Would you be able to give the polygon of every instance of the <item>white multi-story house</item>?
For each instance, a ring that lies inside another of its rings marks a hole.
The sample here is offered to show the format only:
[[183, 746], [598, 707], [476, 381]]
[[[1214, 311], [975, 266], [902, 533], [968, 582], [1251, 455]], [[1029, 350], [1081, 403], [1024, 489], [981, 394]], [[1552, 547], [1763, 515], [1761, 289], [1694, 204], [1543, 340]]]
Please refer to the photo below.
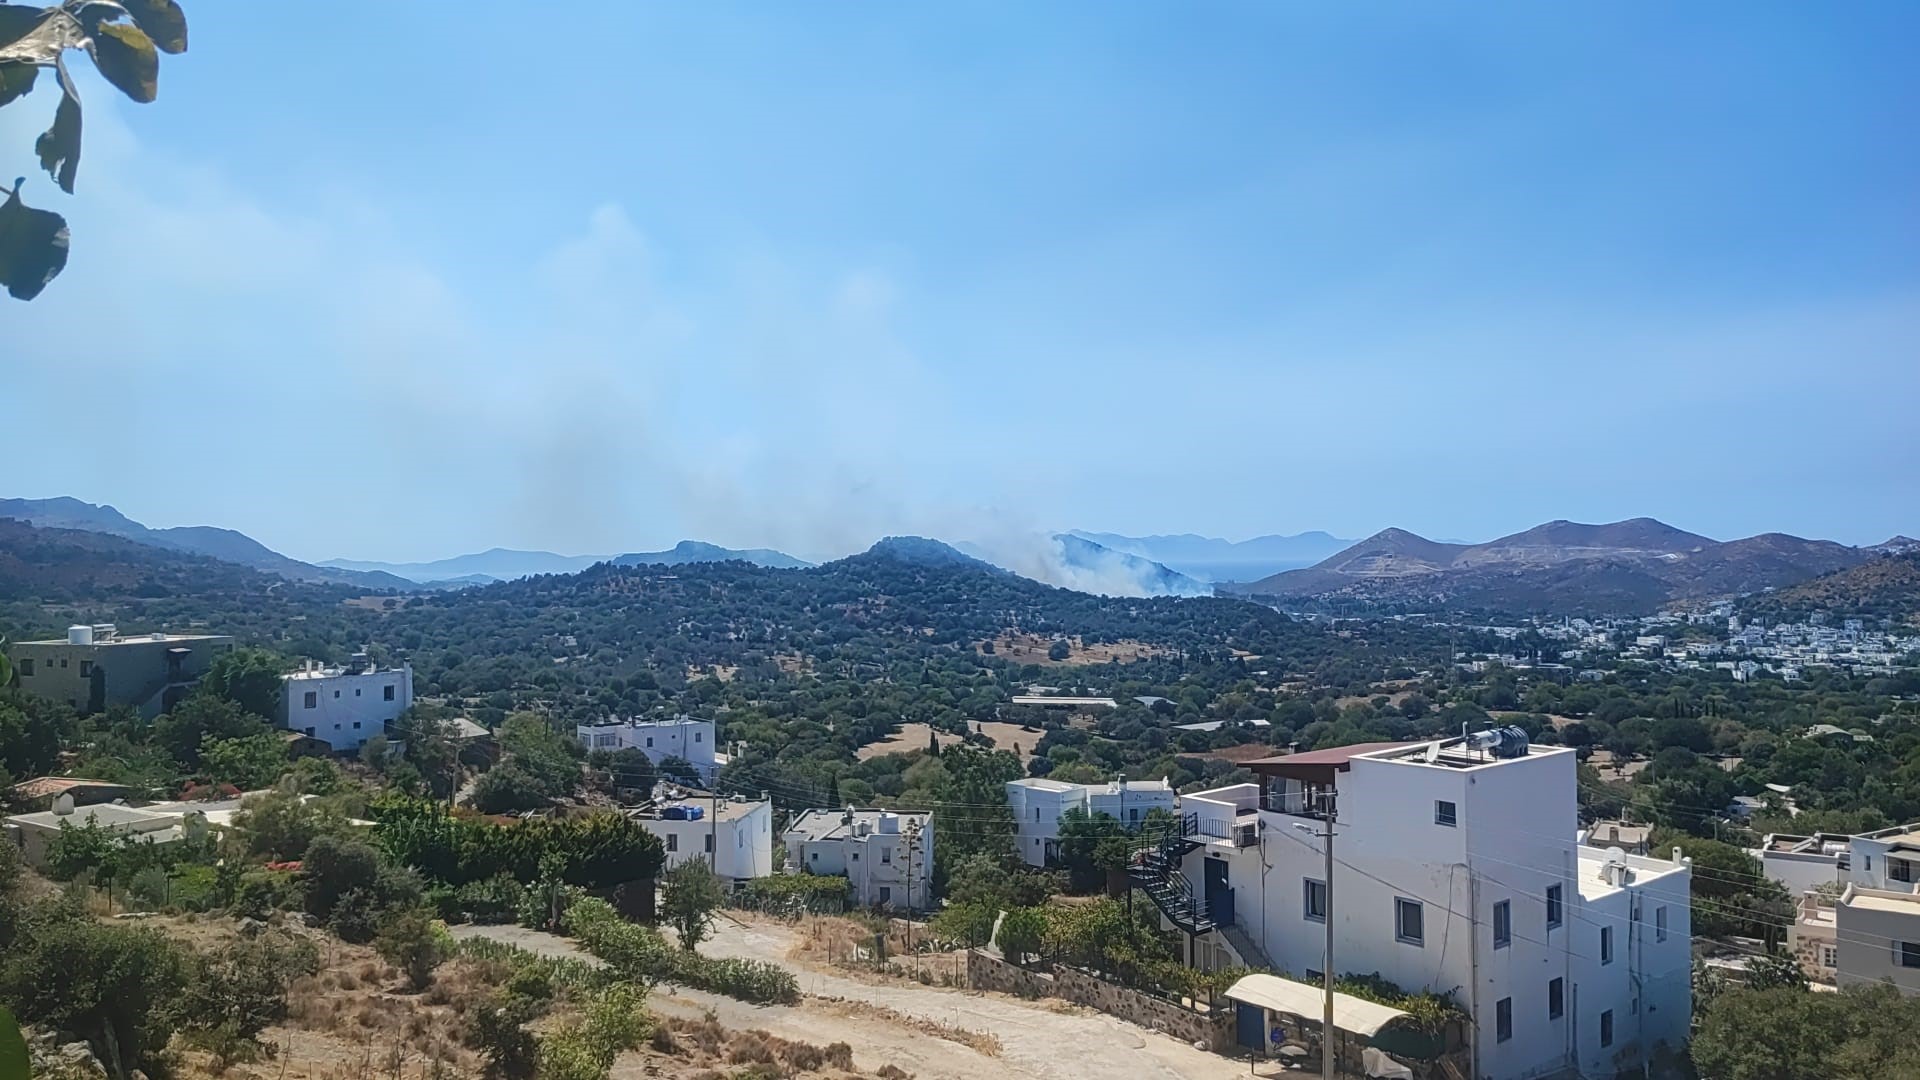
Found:
[[1060, 818], [1075, 808], [1093, 815], [1106, 814], [1131, 829], [1137, 828], [1153, 808], [1172, 812], [1178, 808], [1178, 797], [1167, 781], [1117, 781], [1092, 785], [1074, 784], [1042, 778], [1025, 778], [1006, 784], [1006, 797], [1017, 824], [1016, 846], [1022, 859], [1030, 865], [1043, 866], [1057, 862]]
[[771, 801], [725, 798], [694, 792], [665, 792], [652, 806], [636, 815], [635, 821], [662, 840], [666, 856], [665, 869], [671, 870], [691, 860], [710, 860], [718, 877], [735, 884], [774, 873]]
[[1834, 904], [1834, 927], [1837, 946], [1835, 981], [1841, 987], [1891, 982], [1905, 996], [1920, 994], [1920, 896], [1910, 890], [1874, 889], [1850, 884]]
[[812, 809], [802, 812], [783, 833], [789, 870], [848, 877], [852, 901], [859, 906], [923, 911], [930, 906], [934, 840], [933, 822], [930, 814], [849, 808], [844, 810]]
[[[1677, 1047], [1686, 1040], [1691, 1019], [1689, 860], [1642, 857], [1578, 843], [1576, 755], [1568, 748], [1528, 748], [1523, 733], [1511, 729], [1466, 740], [1358, 745], [1250, 762], [1260, 781], [1181, 797], [1180, 882], [1156, 881], [1152, 860], [1132, 872], [1173, 924], [1188, 932], [1191, 962], [1205, 966], [1244, 963], [1317, 979], [1324, 970], [1327, 919], [1335, 920], [1334, 966], [1339, 973], [1378, 973], [1406, 990], [1450, 994], [1470, 1015], [1471, 1076], [1518, 1080], [1564, 1073], [1604, 1077], [1647, 1060], [1659, 1044]], [[1331, 811], [1336, 820], [1331, 898], [1322, 838]]]
[[413, 702], [413, 683], [410, 663], [397, 668], [381, 669], [373, 665], [365, 653], [357, 653], [345, 667], [327, 667], [310, 663], [301, 670], [283, 676], [283, 710], [287, 729], [326, 742], [336, 753], [358, 750], [368, 739], [385, 734], [387, 724], [398, 718]]
[[1911, 893], [1920, 881], [1920, 823], [1913, 823], [1852, 836], [1849, 841], [1846, 881], [1863, 888]]
[[689, 762], [704, 780], [711, 781], [722, 761], [715, 748], [715, 730], [712, 721], [682, 716], [667, 720], [628, 719], [577, 725], [576, 736], [587, 750], [639, 749], [656, 764], [668, 758], [679, 758]]

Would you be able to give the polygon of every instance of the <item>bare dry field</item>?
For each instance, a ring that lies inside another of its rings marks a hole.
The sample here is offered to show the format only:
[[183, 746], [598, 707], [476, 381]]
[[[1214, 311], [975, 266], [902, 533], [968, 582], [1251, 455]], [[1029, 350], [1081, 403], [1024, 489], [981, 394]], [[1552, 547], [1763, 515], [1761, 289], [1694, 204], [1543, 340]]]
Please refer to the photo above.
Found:
[[1046, 733], [1039, 730], [1029, 730], [1017, 724], [995, 721], [977, 723], [976, 728], [992, 741], [996, 749], [1010, 750], [1017, 746], [1023, 767], [1033, 758], [1035, 748]]
[[[881, 740], [860, 747], [856, 752], [856, 759], [862, 761], [882, 756], [926, 749], [929, 744], [929, 736], [934, 734], [933, 729], [925, 723], [912, 723], [903, 726], [899, 731]], [[961, 737], [942, 732], [938, 734], [939, 746], [945, 747], [962, 741]]]
[[[1099, 664], [1117, 661], [1126, 663], [1163, 655], [1168, 651], [1161, 647], [1129, 641], [1088, 645], [1075, 638], [1067, 639], [1071, 651], [1065, 660], [1056, 661], [1049, 658], [1048, 653], [1053, 644], [1052, 639], [1034, 634], [1009, 631], [994, 639], [995, 654], [1015, 663], [1060, 667]], [[984, 649], [980, 649], [981, 655], [986, 655]]]

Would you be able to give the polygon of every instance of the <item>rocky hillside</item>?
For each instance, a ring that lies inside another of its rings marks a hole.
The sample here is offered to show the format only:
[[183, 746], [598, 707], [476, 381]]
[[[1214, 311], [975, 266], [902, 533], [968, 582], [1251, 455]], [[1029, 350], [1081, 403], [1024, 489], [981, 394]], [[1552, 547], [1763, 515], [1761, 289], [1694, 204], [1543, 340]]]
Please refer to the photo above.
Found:
[[1920, 547], [1871, 559], [1865, 563], [1752, 599], [1743, 609], [1758, 617], [1798, 620], [1814, 612], [1825, 612], [1837, 618], [1858, 617], [1920, 626]]
[[1439, 543], [1400, 529], [1387, 529], [1309, 568], [1273, 575], [1244, 588], [1247, 593], [1297, 601], [1346, 601], [1406, 608], [1437, 607], [1530, 614], [1629, 614], [1651, 611], [1672, 600], [1738, 595], [1787, 586], [1859, 565], [1872, 557], [1869, 552], [1835, 543], [1774, 533], [1724, 542], [1681, 530], [1647, 517], [1599, 525], [1556, 521], [1481, 544]]

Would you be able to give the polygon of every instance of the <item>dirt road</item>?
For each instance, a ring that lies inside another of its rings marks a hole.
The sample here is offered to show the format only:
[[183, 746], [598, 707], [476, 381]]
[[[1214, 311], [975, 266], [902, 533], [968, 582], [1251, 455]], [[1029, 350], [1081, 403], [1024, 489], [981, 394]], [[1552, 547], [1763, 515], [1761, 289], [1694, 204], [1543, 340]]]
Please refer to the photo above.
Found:
[[[1078, 1080], [1089, 1077], [1126, 1077], [1130, 1080], [1224, 1080], [1246, 1076], [1246, 1065], [1201, 1051], [1152, 1031], [1086, 1010], [1054, 1011], [1045, 1004], [918, 985], [870, 984], [786, 959], [795, 939], [791, 928], [776, 922], [739, 923], [722, 919], [715, 938], [700, 947], [708, 955], [776, 961], [794, 970], [805, 998], [798, 1006], [755, 1006], [689, 989], [657, 990], [648, 1003], [660, 1012], [691, 1017], [712, 1010], [721, 1024], [739, 1030], [759, 1028], [780, 1037], [820, 1044], [848, 1042], [857, 1062], [868, 1069], [892, 1063], [923, 1080], [978, 1080], [987, 1076], [1045, 1080]], [[454, 927], [455, 936], [487, 936], [547, 955], [581, 956], [576, 947], [565, 939], [516, 927]], [[940, 1026], [991, 1035], [1001, 1046], [993, 1057], [958, 1042], [875, 1015], [874, 1006]]]

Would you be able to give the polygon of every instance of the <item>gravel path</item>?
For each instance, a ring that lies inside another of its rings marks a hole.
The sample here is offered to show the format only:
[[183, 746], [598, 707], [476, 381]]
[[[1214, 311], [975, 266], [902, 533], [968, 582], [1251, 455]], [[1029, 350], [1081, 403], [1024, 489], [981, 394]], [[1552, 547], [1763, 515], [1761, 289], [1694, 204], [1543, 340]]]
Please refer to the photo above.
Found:
[[[1072, 1080], [1092, 1076], [1124, 1076], [1134, 1080], [1225, 1080], [1246, 1075], [1246, 1064], [1194, 1049], [1168, 1037], [1101, 1014], [946, 988], [864, 982], [788, 959], [795, 932], [780, 922], [722, 920], [700, 951], [714, 956], [772, 960], [794, 970], [806, 999], [796, 1006], [755, 1006], [697, 990], [659, 988], [649, 1006], [665, 1014], [696, 1017], [710, 1010], [724, 1026], [738, 1030], [760, 1029], [781, 1037], [820, 1044], [847, 1042], [864, 1068], [892, 1063], [924, 1080], [979, 1080], [987, 1076], [1045, 1080]], [[486, 936], [544, 955], [581, 958], [587, 955], [565, 938], [513, 926], [453, 927], [455, 937]], [[989, 1034], [1001, 1044], [1000, 1054], [990, 1056], [967, 1046], [877, 1015], [874, 1006], [942, 1026]]]

